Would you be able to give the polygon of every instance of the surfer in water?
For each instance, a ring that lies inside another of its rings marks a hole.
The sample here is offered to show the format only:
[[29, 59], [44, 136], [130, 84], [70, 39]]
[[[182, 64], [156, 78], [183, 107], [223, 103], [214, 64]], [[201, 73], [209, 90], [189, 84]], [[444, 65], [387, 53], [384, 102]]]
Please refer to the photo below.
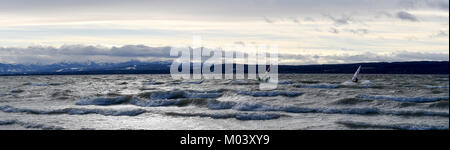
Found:
[[270, 80], [270, 76], [267, 74], [269, 73], [272, 66], [272, 64], [269, 64], [271, 65], [267, 68], [263, 78], [262, 79], [258, 77], [258, 80], [264, 82], [268, 82]]
[[360, 65], [352, 78], [352, 82], [353, 82], [357, 83], [358, 81], [358, 77], [361, 67]]

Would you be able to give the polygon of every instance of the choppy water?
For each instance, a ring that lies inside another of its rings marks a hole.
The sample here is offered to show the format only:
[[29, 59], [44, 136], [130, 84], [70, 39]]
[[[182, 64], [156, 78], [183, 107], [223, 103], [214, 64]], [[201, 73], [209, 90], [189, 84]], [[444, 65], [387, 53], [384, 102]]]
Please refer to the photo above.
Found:
[[407, 129], [418, 130], [425, 129], [448, 130], [449, 122], [449, 75], [361, 75], [361, 81], [358, 85], [349, 81], [352, 75], [320, 74], [281, 74], [278, 89], [271, 91], [259, 91], [257, 81], [212, 80], [198, 81], [182, 81], [172, 80], [169, 75], [100, 75], [58, 76], [8, 76], [0, 77], [0, 129], [162, 129], [306, 129]]

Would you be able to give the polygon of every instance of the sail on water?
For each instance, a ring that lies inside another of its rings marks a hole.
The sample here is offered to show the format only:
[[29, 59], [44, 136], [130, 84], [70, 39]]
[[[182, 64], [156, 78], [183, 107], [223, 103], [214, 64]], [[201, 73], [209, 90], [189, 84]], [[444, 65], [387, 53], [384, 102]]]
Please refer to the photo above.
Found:
[[358, 77], [361, 67], [360, 65], [352, 78], [353, 83], [354, 82], [358, 82]]
[[263, 78], [258, 78], [258, 80], [264, 82], [268, 82], [270, 80], [270, 76], [269, 73], [271, 69], [272, 65], [271, 63], [270, 65], [266, 70], [265, 74], [264, 74]]

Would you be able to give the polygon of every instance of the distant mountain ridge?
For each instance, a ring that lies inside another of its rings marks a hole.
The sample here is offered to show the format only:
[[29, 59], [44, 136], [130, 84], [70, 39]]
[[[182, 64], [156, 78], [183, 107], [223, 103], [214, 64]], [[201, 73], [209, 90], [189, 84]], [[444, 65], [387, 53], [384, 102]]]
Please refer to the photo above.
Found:
[[[25, 65], [25, 64], [0, 64], [0, 75], [73, 75], [96, 74], [166, 74], [170, 73], [170, 66], [172, 62], [167, 61], [153, 62], [134, 61], [132, 61], [117, 63], [97, 63], [93, 62], [85, 63], [68, 63], [66, 62], [46, 65], [34, 64]], [[326, 73], [330, 74], [337, 73], [353, 73], [359, 65], [362, 65], [361, 73], [370, 74], [449, 74], [449, 61], [417, 61], [415, 62], [388, 62], [366, 63], [342, 64], [305, 65], [279, 65], [278, 73]], [[245, 65], [246, 72], [248, 65]]]

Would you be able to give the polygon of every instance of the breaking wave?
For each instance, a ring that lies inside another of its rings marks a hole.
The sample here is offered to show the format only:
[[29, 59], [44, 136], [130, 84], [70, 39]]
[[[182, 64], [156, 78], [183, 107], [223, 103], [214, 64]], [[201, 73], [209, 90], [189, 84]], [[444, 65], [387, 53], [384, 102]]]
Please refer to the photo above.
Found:
[[29, 82], [22, 85], [38, 86], [56, 86], [63, 85], [63, 83], [35, 83]]
[[219, 91], [203, 91], [185, 90], [175, 90], [173, 91], [160, 91], [148, 93], [150, 99], [153, 100], [175, 99], [182, 98], [216, 98], [222, 96], [222, 93]]
[[205, 81], [203, 80], [199, 80], [201, 81], [183, 81], [179, 83], [181, 84], [201, 84]]
[[435, 126], [431, 125], [413, 124], [374, 124], [362, 122], [346, 121], [338, 121], [335, 123], [343, 125], [350, 128], [377, 128], [386, 129], [405, 130], [449, 130], [448, 126]]
[[206, 105], [207, 99], [220, 97], [222, 94], [219, 90], [209, 91], [205, 91], [183, 90], [175, 90], [173, 91], [166, 91], [146, 92], [138, 94], [137, 97], [129, 96], [97, 98], [84, 98], [77, 102], [76, 101], [76, 105], [100, 105], [104, 106], [106, 105], [125, 104], [125, 103], [144, 107], [148, 107], [169, 106], [173, 105], [178, 106], [183, 106], [191, 104], [197, 104]]
[[8, 113], [18, 113], [39, 114], [46, 114], [50, 115], [57, 114], [80, 115], [91, 114], [98, 114], [106, 116], [136, 116], [145, 112], [147, 112], [145, 110], [141, 109], [119, 109], [121, 110], [113, 109], [98, 109], [78, 108], [68, 108], [52, 110], [42, 110], [34, 109], [22, 108], [18, 108], [6, 105], [7, 106], [0, 106], [0, 111], [2, 111]]
[[11, 125], [16, 124], [22, 126], [26, 128], [36, 128], [44, 130], [60, 130], [64, 129], [64, 128], [56, 126], [42, 124], [32, 123], [25, 122], [14, 120], [6, 120], [4, 121], [0, 120], [0, 125]]
[[123, 97], [112, 97], [94, 98], [83, 98], [79, 101], [74, 104], [79, 105], [103, 105], [101, 106], [110, 105], [119, 104], [124, 103], [130, 100], [131, 98], [131, 96], [125, 96]]
[[234, 107], [237, 103], [235, 102], [227, 101], [223, 101], [211, 100], [210, 102], [209, 100], [208, 107], [210, 109], [216, 110], [219, 109], [230, 109]]
[[364, 95], [360, 94], [355, 97], [357, 98], [369, 100], [386, 100], [391, 101], [406, 102], [410, 102], [423, 103], [427, 102], [444, 101], [448, 101], [449, 99], [449, 97], [402, 97], [392, 96], [374, 95]]
[[270, 97], [281, 96], [292, 97], [296, 97], [302, 95], [303, 93], [292, 91], [238, 91], [237, 94], [244, 95], [249, 95], [255, 97]]
[[342, 98], [344, 99], [340, 99], [334, 102], [332, 102], [332, 104], [341, 105], [352, 105], [361, 103], [370, 102], [367, 100], [365, 100], [357, 98]]
[[425, 85], [425, 88], [434, 89], [447, 88], [449, 87], [447, 86], [435, 86], [429, 85]]
[[[291, 113], [314, 113], [337, 114], [347, 114], [370, 115], [387, 115], [410, 116], [437, 116], [446, 117], [450, 116], [448, 112], [441, 112], [418, 110], [384, 110], [372, 107], [352, 108], [312, 108], [308, 107], [286, 106], [268, 105], [260, 103], [245, 103], [223, 102], [215, 102], [212, 108], [215, 109], [233, 109], [241, 111], [279, 111]], [[208, 107], [211, 109], [211, 102]]]
[[144, 82], [142, 82], [142, 85], [160, 85], [165, 83], [163, 82], [149, 81], [148, 81]]
[[373, 83], [369, 80], [364, 80], [362, 81], [357, 83], [350, 81], [346, 81], [340, 84], [342, 86], [340, 87], [351, 88], [382, 88], [382, 86], [375, 86], [377, 85]]
[[447, 108], [448, 110], [449, 106], [449, 101], [438, 101], [440, 102], [433, 103], [428, 106], [431, 108], [438, 108], [443, 109]]
[[281, 117], [281, 115], [279, 114], [270, 114], [250, 113], [231, 113], [219, 114], [199, 113], [184, 113], [168, 112], [170, 113], [165, 113], [166, 115], [173, 116], [192, 117], [207, 117], [215, 119], [225, 119], [234, 118], [238, 120], [266, 120], [277, 119]]
[[134, 98], [130, 100], [130, 104], [143, 107], [151, 107], [170, 106], [177, 106], [196, 105], [205, 105], [209, 102], [208, 101], [207, 99], [192, 99], [188, 98], [180, 99], [167, 99], [153, 100]]

